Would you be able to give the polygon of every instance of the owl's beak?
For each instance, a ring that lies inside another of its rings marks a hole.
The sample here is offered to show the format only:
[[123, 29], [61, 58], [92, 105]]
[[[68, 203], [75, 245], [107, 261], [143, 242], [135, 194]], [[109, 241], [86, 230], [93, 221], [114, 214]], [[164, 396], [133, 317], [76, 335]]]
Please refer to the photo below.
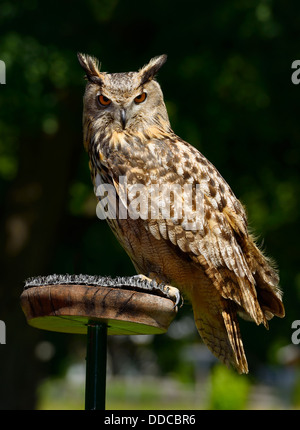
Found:
[[123, 130], [124, 128], [125, 130], [126, 122], [126, 111], [123, 109], [121, 109], [120, 114], [121, 122]]

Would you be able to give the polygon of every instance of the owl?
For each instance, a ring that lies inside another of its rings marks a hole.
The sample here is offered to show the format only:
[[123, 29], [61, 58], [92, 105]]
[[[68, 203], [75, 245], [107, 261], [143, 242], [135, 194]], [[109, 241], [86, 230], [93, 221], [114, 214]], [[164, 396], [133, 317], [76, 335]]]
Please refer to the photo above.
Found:
[[270, 260], [263, 255], [248, 230], [245, 210], [217, 169], [194, 147], [175, 134], [171, 127], [161, 88], [155, 77], [166, 60], [166, 55], [155, 57], [138, 71], [125, 73], [107, 73], [101, 71], [98, 60], [88, 55], [78, 54], [79, 61], [84, 70], [87, 83], [84, 96], [83, 119], [83, 134], [84, 146], [88, 153], [91, 175], [95, 189], [105, 187], [108, 204], [114, 209], [106, 219], [120, 243], [128, 254], [139, 276], [165, 284], [176, 303], [178, 299], [177, 290], [191, 304], [197, 329], [204, 343], [221, 362], [233, 367], [240, 373], [248, 373], [248, 366], [239, 327], [238, 316], [268, 328], [268, 322], [274, 315], [282, 318], [285, 314], [277, 272]]

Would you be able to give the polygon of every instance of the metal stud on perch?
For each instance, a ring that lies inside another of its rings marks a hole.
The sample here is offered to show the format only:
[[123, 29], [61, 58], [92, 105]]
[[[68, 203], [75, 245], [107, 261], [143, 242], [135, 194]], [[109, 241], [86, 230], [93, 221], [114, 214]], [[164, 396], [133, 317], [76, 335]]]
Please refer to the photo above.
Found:
[[85, 410], [104, 410], [106, 395], [106, 377], [107, 335], [161, 334], [166, 332], [177, 312], [177, 304], [172, 301], [163, 285], [148, 281], [139, 277], [126, 277], [114, 278], [84, 275], [52, 275], [44, 277], [34, 277], [26, 280], [24, 290], [21, 296], [21, 305], [28, 324], [39, 329], [67, 333], [87, 334], [86, 373]]

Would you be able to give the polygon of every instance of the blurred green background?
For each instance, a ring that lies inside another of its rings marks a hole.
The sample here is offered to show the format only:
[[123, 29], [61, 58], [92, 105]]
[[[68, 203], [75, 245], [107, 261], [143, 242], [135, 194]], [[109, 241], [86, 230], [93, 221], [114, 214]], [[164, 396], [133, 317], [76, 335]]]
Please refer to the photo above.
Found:
[[172, 126], [175, 132], [198, 148], [218, 169], [247, 208], [251, 227], [266, 251], [279, 265], [287, 317], [271, 320], [269, 331], [242, 321], [241, 328], [250, 369], [250, 376], [239, 376], [219, 365], [201, 343], [194, 326], [190, 306], [184, 305], [167, 334], [153, 337], [113, 337], [109, 338], [107, 408], [195, 409], [300, 408], [299, 346], [291, 344], [292, 322], [300, 319], [299, 212], [300, 120], [300, 87], [291, 83], [292, 62], [300, 58], [300, 5], [299, 1], [261, 0], [229, 0], [221, 2], [158, 0], [139, 2], [115, 0], [91, 0], [74, 2], [27, 0], [16, 2], [1, 0], [0, 5], [0, 59], [6, 63], [6, 85], [0, 85], [0, 258], [0, 319], [6, 323], [6, 344], [0, 345], [0, 409], [84, 408], [85, 337], [44, 332], [28, 327], [18, 302], [26, 277], [56, 273], [84, 273], [116, 276], [135, 274], [131, 263], [104, 221], [97, 220], [95, 209], [96, 205], [88, 169], [88, 159], [82, 145], [82, 99], [85, 83], [76, 56], [77, 50], [99, 57], [104, 71], [114, 72], [136, 70], [154, 56], [167, 52], [169, 60], [157, 76], [163, 90]]

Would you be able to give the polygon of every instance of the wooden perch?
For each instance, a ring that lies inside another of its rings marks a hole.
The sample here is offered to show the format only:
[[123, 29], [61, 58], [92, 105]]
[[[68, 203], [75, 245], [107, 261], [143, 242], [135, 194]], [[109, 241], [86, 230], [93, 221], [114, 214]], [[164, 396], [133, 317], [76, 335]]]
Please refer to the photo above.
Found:
[[119, 278], [114, 279], [106, 277], [83, 275], [52, 275], [45, 277], [30, 278], [25, 283], [25, 288], [20, 298], [23, 311], [29, 324], [37, 328], [57, 332], [87, 334], [86, 379], [85, 408], [89, 410], [105, 410], [106, 381], [106, 363], [107, 335], [160, 334], [166, 332], [177, 311], [177, 305], [169, 298], [167, 289], [153, 281], [137, 277]]
[[24, 290], [21, 296], [21, 306], [28, 322], [31, 326], [41, 329], [60, 332], [86, 334], [88, 323], [92, 320], [106, 323], [109, 335], [159, 334], [166, 332], [177, 311], [170, 299], [146, 292], [136, 291], [131, 289], [102, 286], [67, 284], [33, 286]]

